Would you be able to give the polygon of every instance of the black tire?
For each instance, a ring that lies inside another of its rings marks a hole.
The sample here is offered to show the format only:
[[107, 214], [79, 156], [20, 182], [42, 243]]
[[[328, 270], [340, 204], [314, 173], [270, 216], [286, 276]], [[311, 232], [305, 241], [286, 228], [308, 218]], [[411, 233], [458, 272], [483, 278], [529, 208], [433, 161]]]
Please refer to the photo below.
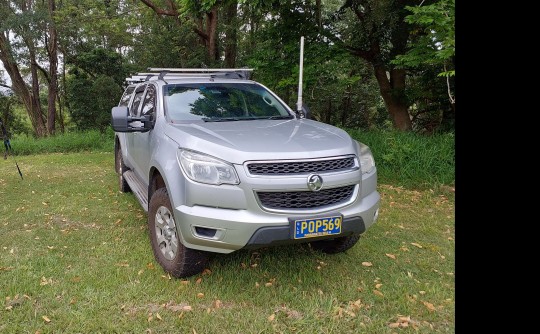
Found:
[[152, 249], [157, 262], [162, 266], [165, 271], [175, 277], [179, 278], [188, 277], [202, 272], [205, 268], [208, 262], [208, 254], [201, 251], [188, 248], [183, 245], [180, 240], [174, 219], [173, 212], [169, 197], [166, 188], [160, 188], [154, 192], [150, 200], [148, 215], [148, 225]]
[[360, 238], [360, 234], [353, 235], [331, 239], [315, 241], [310, 243], [312, 249], [320, 251], [329, 254], [334, 254], [344, 252], [352, 247], [358, 242]]
[[124, 193], [131, 192], [131, 190], [128, 184], [123, 175], [123, 173], [129, 169], [124, 163], [122, 156], [120, 147], [118, 146], [115, 152], [115, 168], [119, 178], [119, 190]]

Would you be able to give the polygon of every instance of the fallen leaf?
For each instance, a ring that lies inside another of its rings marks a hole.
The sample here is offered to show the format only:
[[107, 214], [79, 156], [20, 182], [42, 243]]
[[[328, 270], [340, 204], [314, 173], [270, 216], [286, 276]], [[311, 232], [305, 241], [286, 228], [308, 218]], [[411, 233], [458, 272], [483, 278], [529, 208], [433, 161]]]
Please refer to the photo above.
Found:
[[267, 319], [269, 319], [267, 320], [271, 322], [274, 321], [275, 317], [275, 313], [271, 314], [270, 317], [269, 315]]
[[404, 317], [405, 316], [402, 316], [398, 317], [398, 322], [410, 322], [411, 320], [410, 316]]
[[202, 282], [202, 278], [198, 278], [196, 281], [196, 284], [200, 284]]
[[381, 289], [379, 288], [384, 284], [379, 283], [375, 285], [376, 290], [377, 289]]
[[390, 258], [391, 258], [395, 260], [396, 258], [397, 257], [393, 254], [386, 253], [385, 255]]
[[400, 325], [401, 324], [397, 322], [395, 323], [390, 323], [388, 326], [391, 328], [398, 328]]
[[160, 320], [163, 320], [159, 313], [156, 313], [156, 318]]
[[147, 264], [147, 268], [151, 270], [155, 269], [154, 264], [153, 266], [153, 262], [152, 264], [151, 262]]
[[411, 245], [412, 245], [419, 248], [423, 248], [423, 246], [417, 243], [411, 243]]
[[42, 318], [46, 323], [50, 323], [51, 321], [47, 316], [43, 315]]
[[256, 289], [257, 288], [261, 285], [257, 282], [255, 284]]
[[183, 285], [187, 285], [191, 282], [187, 280], [183, 280], [179, 282]]
[[204, 296], [204, 294], [202, 293], [197, 293], [197, 297], [199, 298], [203, 298]]
[[186, 305], [182, 307], [182, 310], [185, 311], [191, 311], [192, 309], [192, 307], [190, 305]]
[[372, 265], [372, 263], [370, 262], [362, 262], [362, 265], [367, 267], [371, 267]]
[[425, 301], [421, 302], [431, 311], [435, 311], [436, 310], [433, 304]]
[[373, 292], [374, 294], [382, 297], [384, 296], [383, 293], [378, 290], [373, 290]]
[[204, 269], [202, 273], [202, 275], [209, 275], [213, 272], [212, 271], [208, 269]]
[[219, 300], [215, 300], [213, 304], [213, 307], [217, 309], [222, 307], [223, 304], [222, 304], [221, 300], [217, 299]]
[[142, 269], [138, 271], [138, 275], [139, 275], [143, 274], [144, 270]]
[[265, 283], [266, 288], [267, 287], [271, 287], [273, 284], [270, 282], [266, 282], [268, 283]]

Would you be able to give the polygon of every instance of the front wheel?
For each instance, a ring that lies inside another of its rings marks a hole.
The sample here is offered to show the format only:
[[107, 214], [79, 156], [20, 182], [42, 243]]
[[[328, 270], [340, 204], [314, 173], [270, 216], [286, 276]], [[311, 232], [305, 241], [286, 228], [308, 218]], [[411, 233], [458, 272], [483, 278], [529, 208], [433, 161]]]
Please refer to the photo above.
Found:
[[197, 274], [203, 271], [207, 265], [208, 259], [207, 253], [201, 251], [188, 248], [181, 243], [169, 198], [166, 188], [159, 188], [152, 196], [149, 203], [148, 220], [148, 224], [152, 248], [155, 258], [165, 271], [178, 278], [187, 277]]
[[334, 254], [344, 252], [353, 247], [357, 243], [360, 238], [359, 233], [354, 235], [348, 236], [331, 239], [315, 241], [310, 243], [312, 249], [318, 250], [328, 254]]
[[119, 178], [119, 190], [124, 193], [128, 192], [132, 192], [127, 182], [124, 177], [124, 172], [129, 169], [128, 168], [124, 163], [120, 147], [119, 146], [116, 150], [115, 157], [115, 168]]

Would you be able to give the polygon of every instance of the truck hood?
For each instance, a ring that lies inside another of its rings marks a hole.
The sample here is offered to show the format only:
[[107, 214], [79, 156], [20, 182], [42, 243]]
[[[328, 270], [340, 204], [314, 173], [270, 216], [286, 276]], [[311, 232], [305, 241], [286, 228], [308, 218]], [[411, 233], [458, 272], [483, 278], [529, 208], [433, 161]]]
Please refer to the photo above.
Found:
[[168, 124], [165, 130], [166, 135], [184, 148], [202, 152], [232, 163], [241, 164], [248, 160], [303, 159], [352, 154], [356, 154], [356, 145], [354, 141], [345, 131], [333, 126], [311, 120], [301, 119], [294, 119], [290, 120], [256, 120], [178, 124]]

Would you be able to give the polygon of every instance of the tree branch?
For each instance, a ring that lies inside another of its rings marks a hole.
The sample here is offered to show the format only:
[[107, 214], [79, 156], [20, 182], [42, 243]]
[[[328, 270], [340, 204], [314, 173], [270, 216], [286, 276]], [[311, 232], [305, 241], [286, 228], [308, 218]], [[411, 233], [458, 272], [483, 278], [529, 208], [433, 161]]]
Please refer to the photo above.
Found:
[[38, 70], [40, 70], [49, 84], [50, 84], [50, 79], [48, 71], [46, 70], [42, 67], [36, 62], [35, 64]]
[[171, 5], [171, 1], [167, 1], [169, 2], [169, 10], [167, 10], [160, 8], [150, 0], [141, 0], [144, 4], [153, 10], [156, 14], [165, 16], [169, 16], [178, 17], [179, 15], [178, 10], [174, 10], [176, 8], [174, 4]]

